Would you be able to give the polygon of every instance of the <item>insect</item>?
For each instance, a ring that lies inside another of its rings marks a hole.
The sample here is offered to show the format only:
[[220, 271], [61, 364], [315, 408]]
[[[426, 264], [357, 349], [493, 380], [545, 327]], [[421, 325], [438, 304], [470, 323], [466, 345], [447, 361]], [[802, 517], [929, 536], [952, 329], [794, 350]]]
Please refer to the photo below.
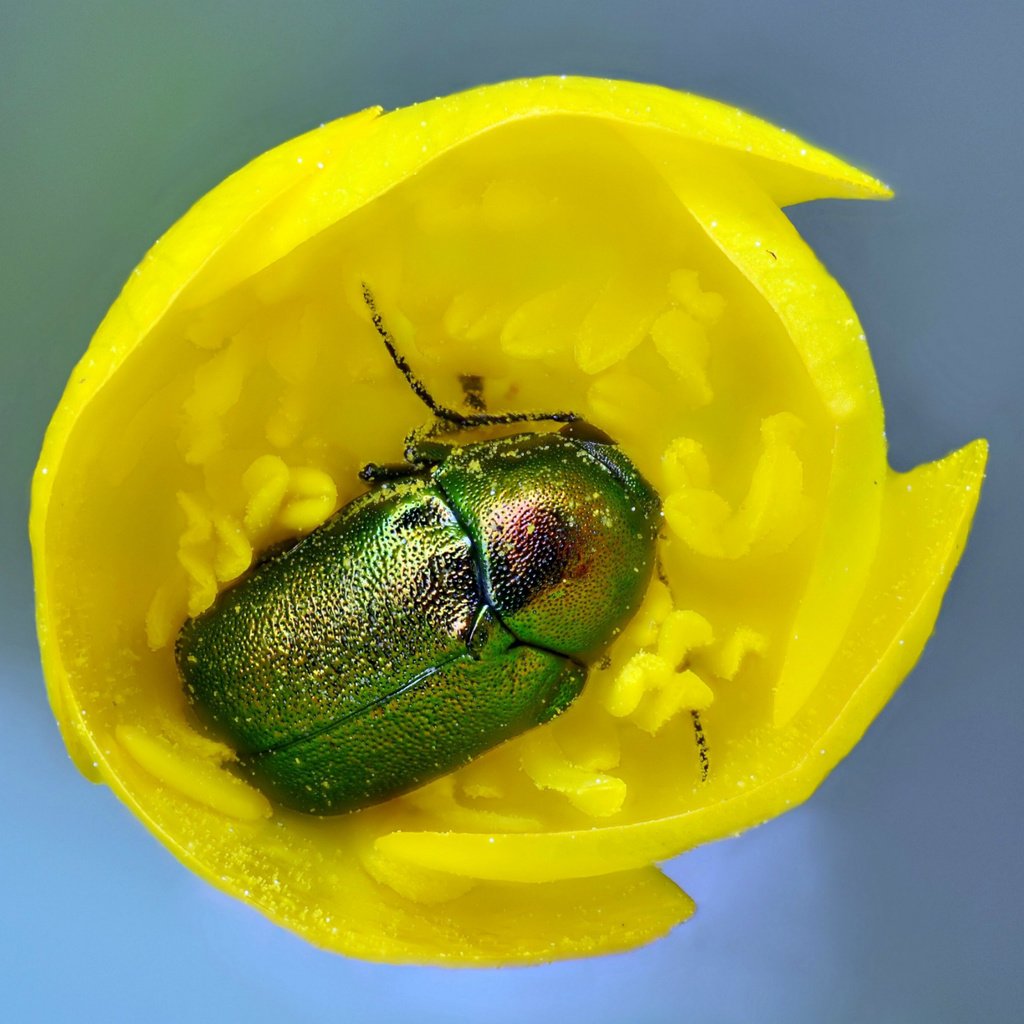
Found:
[[[583, 689], [589, 668], [634, 613], [650, 580], [661, 517], [659, 497], [613, 440], [571, 413], [485, 413], [474, 377], [472, 416], [441, 406], [409, 368], [364, 287], [375, 326], [398, 369], [434, 415], [434, 429], [408, 441], [403, 465], [366, 467], [360, 474], [372, 487], [303, 539], [264, 558], [245, 578], [220, 594], [211, 609], [184, 623], [175, 648], [178, 666], [191, 704], [237, 751], [240, 769], [281, 805], [321, 815], [354, 810], [411, 790], [466, 763], [492, 747], [562, 713]], [[561, 429], [460, 444], [436, 440], [439, 432], [525, 422], [561, 421]]]

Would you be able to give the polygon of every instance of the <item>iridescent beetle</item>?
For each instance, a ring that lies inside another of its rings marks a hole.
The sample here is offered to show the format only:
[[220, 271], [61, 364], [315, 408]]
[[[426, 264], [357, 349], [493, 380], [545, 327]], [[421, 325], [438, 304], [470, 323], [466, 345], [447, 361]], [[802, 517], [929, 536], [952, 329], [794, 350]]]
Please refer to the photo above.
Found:
[[188, 696], [199, 712], [236, 749], [241, 769], [282, 805], [318, 815], [349, 811], [399, 795], [461, 766], [490, 748], [562, 713], [582, 690], [590, 666], [634, 614], [650, 579], [661, 515], [659, 497], [612, 440], [571, 413], [462, 414], [438, 404], [404, 361], [364, 286], [373, 321], [397, 368], [439, 421], [453, 430], [539, 420], [564, 423], [558, 432], [526, 433], [459, 446], [428, 439], [409, 443], [402, 466], [367, 466], [361, 475], [374, 486], [295, 545], [268, 556], [202, 614], [184, 623], [175, 652]]

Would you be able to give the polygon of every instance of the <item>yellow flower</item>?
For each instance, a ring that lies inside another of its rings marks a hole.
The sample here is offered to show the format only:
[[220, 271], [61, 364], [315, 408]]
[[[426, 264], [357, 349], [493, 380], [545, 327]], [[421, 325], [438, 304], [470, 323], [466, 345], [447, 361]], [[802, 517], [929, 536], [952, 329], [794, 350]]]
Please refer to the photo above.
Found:
[[[145, 257], [96, 334], [53, 418], [34, 480], [31, 524], [41, 646], [52, 705], [74, 760], [91, 779], [106, 782], [177, 856], [200, 874], [321, 946], [367, 958], [445, 963], [527, 962], [628, 948], [661, 934], [691, 913], [693, 904], [653, 863], [761, 821], [805, 799], [859, 737], [918, 657], [965, 539], [985, 468], [983, 441], [903, 475], [887, 469], [881, 405], [864, 337], [849, 303], [779, 209], [814, 197], [886, 198], [885, 186], [793, 136], [728, 106], [650, 86], [571, 78], [507, 82], [383, 115], [375, 108], [326, 125], [255, 160], [202, 199]], [[360, 492], [360, 466], [400, 459], [404, 435], [424, 423], [424, 411], [382, 350], [361, 297], [366, 280], [406, 356], [444, 404], [460, 404], [459, 375], [481, 376], [491, 410], [572, 408], [612, 435], [663, 495], [666, 527], [659, 545], [660, 573], [641, 608], [567, 714], [422, 790], [356, 814], [320, 819], [276, 808], [231, 772], [232, 751], [194, 725], [175, 668], [172, 642], [184, 618], [202, 610], [270, 544], [313, 528]]]

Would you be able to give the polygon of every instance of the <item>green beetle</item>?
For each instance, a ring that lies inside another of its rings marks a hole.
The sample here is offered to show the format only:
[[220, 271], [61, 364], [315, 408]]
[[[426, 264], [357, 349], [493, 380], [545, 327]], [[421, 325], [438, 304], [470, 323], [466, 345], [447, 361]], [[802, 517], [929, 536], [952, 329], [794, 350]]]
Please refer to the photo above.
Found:
[[280, 804], [318, 815], [354, 810], [401, 794], [455, 769], [494, 746], [556, 716], [580, 694], [590, 666], [635, 611], [650, 580], [660, 519], [660, 499], [622, 451], [605, 435], [569, 414], [465, 415], [437, 404], [399, 354], [365, 290], [376, 326], [398, 368], [439, 420], [457, 428], [540, 420], [568, 421], [558, 432], [526, 433], [459, 446], [430, 440], [409, 444], [402, 467], [366, 467], [362, 476], [376, 485], [298, 543], [268, 556], [207, 611], [183, 624], [175, 652], [187, 695], [202, 716], [235, 747], [243, 772]]

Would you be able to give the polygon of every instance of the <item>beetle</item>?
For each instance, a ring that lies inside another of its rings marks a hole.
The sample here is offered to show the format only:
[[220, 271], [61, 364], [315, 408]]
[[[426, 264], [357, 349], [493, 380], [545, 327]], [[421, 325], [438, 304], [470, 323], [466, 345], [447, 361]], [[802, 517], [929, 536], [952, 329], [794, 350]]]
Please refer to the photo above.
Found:
[[[220, 593], [211, 608], [184, 623], [176, 642], [176, 659], [187, 697], [201, 718], [233, 745], [242, 772], [281, 805], [319, 815], [355, 810], [409, 791], [463, 765], [496, 745], [561, 714], [582, 691], [590, 667], [634, 613], [649, 583], [661, 516], [659, 496], [610, 437], [570, 413], [463, 414], [438, 404], [406, 363], [364, 286], [374, 325], [397, 368], [435, 416], [434, 429], [408, 442], [401, 466], [367, 466], [360, 474], [372, 487], [292, 546], [268, 553], [244, 578]], [[561, 428], [462, 444], [436, 440], [440, 432], [525, 422], [560, 421]]]

